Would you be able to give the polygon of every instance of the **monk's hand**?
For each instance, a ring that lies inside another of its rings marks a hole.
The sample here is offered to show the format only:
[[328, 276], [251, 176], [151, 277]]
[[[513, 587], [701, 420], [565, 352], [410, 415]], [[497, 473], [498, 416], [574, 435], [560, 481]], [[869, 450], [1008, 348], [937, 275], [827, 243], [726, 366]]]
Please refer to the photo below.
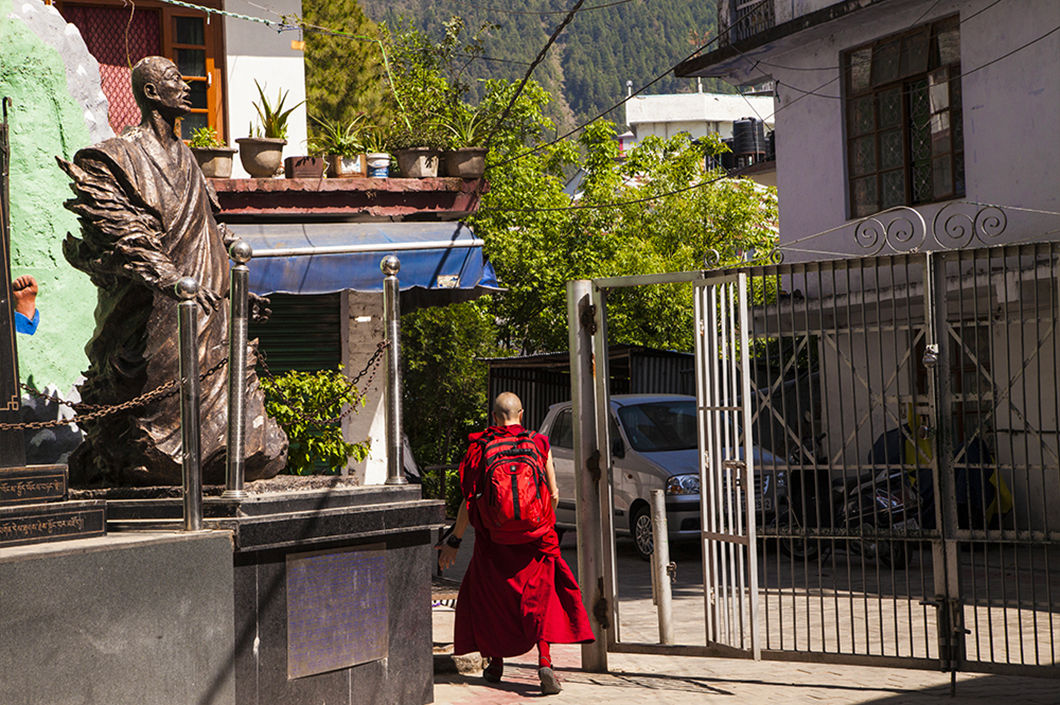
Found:
[[455, 562], [458, 553], [458, 549], [447, 544], [442, 544], [437, 547], [439, 551], [439, 555], [438, 564], [441, 570], [445, 570], [452, 566]]

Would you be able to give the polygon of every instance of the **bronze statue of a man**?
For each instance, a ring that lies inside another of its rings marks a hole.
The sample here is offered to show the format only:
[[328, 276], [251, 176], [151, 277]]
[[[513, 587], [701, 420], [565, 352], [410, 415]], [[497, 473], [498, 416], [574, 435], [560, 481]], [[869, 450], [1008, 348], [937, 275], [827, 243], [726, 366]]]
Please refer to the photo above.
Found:
[[[189, 149], [175, 133], [175, 121], [189, 111], [189, 90], [173, 61], [157, 56], [143, 59], [132, 69], [132, 89], [143, 116], [139, 125], [127, 128], [120, 136], [78, 151], [72, 162], [58, 161], [72, 180], [76, 197], [65, 205], [79, 216], [83, 238], [68, 236], [62, 248], [71, 265], [87, 273], [98, 288], [95, 332], [86, 347], [90, 365], [80, 391], [84, 402], [109, 405], [124, 402], [176, 378], [178, 362], [175, 282], [184, 276], [194, 277], [199, 283], [198, 303], [201, 307], [199, 339], [200, 369], [206, 372], [227, 355], [227, 295], [229, 283], [226, 230], [215, 221], [216, 198]], [[143, 407], [82, 424], [87, 438], [70, 459], [71, 481], [81, 485], [179, 484], [181, 480], [181, 445], [179, 396], [173, 395]], [[247, 400], [246, 479], [251, 480], [276, 475], [286, 462], [287, 436], [264, 411], [263, 396], [253, 369], [257, 346], [248, 351]], [[201, 444], [205, 482], [224, 481], [226, 422], [226, 371], [222, 368], [201, 382]]]

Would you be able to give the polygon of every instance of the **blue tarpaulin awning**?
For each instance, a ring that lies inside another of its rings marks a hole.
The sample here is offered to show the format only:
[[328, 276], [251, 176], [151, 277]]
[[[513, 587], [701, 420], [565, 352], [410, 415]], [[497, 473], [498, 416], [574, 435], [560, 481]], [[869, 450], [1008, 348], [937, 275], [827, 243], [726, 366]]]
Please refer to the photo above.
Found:
[[227, 225], [230, 231], [253, 246], [254, 256], [250, 263], [250, 291], [262, 295], [279, 293], [300, 294], [323, 294], [346, 290], [373, 292], [382, 291], [381, 259], [388, 254], [396, 254], [401, 262], [399, 277], [403, 303], [411, 297], [414, 305], [446, 304], [501, 290], [492, 267], [484, 260], [481, 240], [476, 239], [468, 226], [460, 222], [303, 223], [235, 223]]

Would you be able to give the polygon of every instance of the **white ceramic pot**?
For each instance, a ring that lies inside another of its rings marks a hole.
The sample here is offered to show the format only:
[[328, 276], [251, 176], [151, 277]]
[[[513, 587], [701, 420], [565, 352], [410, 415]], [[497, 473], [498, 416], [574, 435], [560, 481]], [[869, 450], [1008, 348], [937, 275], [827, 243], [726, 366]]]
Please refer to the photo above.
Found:
[[391, 159], [391, 154], [380, 152], [366, 154], [368, 173], [368, 177], [383, 178], [389, 177], [389, 170]]

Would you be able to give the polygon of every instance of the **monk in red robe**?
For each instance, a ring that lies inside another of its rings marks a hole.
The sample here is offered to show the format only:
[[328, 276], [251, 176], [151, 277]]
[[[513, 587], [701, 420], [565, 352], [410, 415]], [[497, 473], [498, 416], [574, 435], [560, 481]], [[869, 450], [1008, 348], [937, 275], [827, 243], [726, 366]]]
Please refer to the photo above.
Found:
[[542, 525], [518, 535], [488, 528], [475, 498], [483, 491], [483, 445], [478, 441], [484, 436], [515, 436], [523, 432], [521, 400], [513, 393], [501, 393], [492, 405], [494, 425], [484, 432], [469, 435], [470, 445], [459, 468], [463, 499], [456, 522], [440, 545], [439, 565], [444, 569], [453, 565], [462, 536], [469, 523], [475, 528], [474, 553], [460, 588], [456, 609], [454, 651], [456, 655], [478, 651], [490, 661], [483, 674], [486, 681], [499, 682], [503, 672], [503, 658], [520, 655], [537, 646], [542, 694], [555, 694], [562, 689], [553, 671], [549, 645], [553, 643], [589, 643], [594, 638], [575, 577], [561, 555], [554, 515], [559, 496], [548, 437], [536, 433], [532, 437], [545, 464], [549, 497], [546, 519]]

